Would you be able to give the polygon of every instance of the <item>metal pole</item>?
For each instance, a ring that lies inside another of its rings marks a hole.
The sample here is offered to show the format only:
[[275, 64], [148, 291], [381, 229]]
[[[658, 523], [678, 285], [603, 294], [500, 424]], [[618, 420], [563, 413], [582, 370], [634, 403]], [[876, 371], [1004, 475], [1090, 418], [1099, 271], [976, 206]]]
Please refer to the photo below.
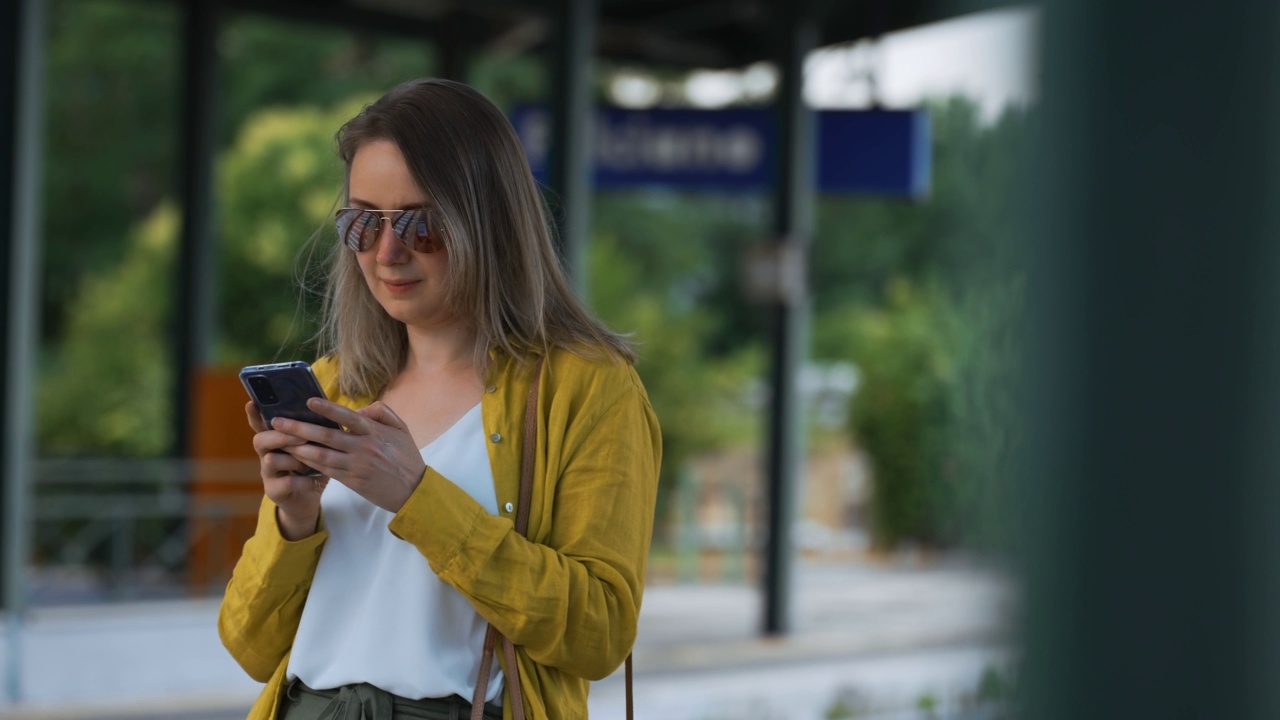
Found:
[[1154, 7], [1143, 0], [1055, 0], [1045, 14], [1042, 166], [1030, 242], [1030, 447], [1021, 484], [1027, 500], [1026, 626], [1018, 713], [1027, 718], [1273, 718], [1280, 715], [1280, 561], [1280, 169], [1280, 14], [1274, 4], [1229, 0], [1208, 5], [1181, 0]]
[[176, 280], [177, 306], [174, 316], [175, 351], [174, 420], [173, 457], [188, 457], [193, 382], [197, 371], [208, 358], [215, 330], [217, 262], [215, 243], [213, 201], [213, 164], [217, 143], [217, 121], [220, 106], [217, 101], [219, 8], [214, 0], [189, 0], [185, 5], [184, 32], [182, 135], [180, 178], [183, 213], [179, 266]]
[[592, 85], [598, 12], [596, 0], [558, 0], [555, 6], [555, 40], [552, 44], [551, 146], [548, 161], [548, 175], [553, 213], [562, 260], [579, 295], [583, 297], [586, 287], [586, 246], [589, 238], [592, 177], [594, 165], [592, 131], [593, 122]]
[[803, 73], [805, 56], [816, 46], [816, 25], [806, 0], [774, 4], [779, 16], [774, 26], [779, 85], [776, 100], [778, 146], [774, 206], [775, 249], [779, 267], [778, 297], [770, 309], [773, 320], [771, 371], [772, 399], [768, 423], [767, 472], [768, 533], [764, 561], [764, 607], [763, 632], [769, 636], [789, 633], [792, 623], [790, 602], [794, 548], [792, 539], [797, 494], [804, 477], [804, 436], [798, 376], [807, 351], [809, 304], [805, 267], [813, 220], [814, 184], [813, 115], [803, 100]]
[[8, 275], [5, 300], [8, 332], [5, 338], [3, 543], [3, 602], [7, 617], [7, 670], [5, 682], [8, 697], [13, 704], [21, 700], [22, 635], [26, 600], [25, 571], [29, 558], [34, 442], [33, 401], [35, 360], [38, 353], [41, 262], [40, 245], [42, 209], [43, 163], [45, 8], [42, 0], [23, 0], [9, 4], [8, 16], [12, 42], [5, 44], [5, 83], [13, 83], [3, 97], [11, 99], [13, 124], [0, 141], [9, 145], [6, 172], [7, 195], [0, 201], [10, 208], [6, 227]]

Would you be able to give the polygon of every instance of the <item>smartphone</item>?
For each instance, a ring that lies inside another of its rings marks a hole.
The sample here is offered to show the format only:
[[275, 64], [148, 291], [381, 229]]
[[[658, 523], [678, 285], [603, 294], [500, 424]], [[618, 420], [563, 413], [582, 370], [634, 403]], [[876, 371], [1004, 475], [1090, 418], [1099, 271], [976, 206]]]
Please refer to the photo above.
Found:
[[[269, 426], [275, 418], [280, 417], [297, 420], [335, 429], [341, 429], [340, 425], [310, 410], [306, 403], [312, 397], [326, 398], [324, 392], [315, 377], [308, 363], [298, 361], [244, 367], [239, 374], [242, 383], [263, 418]], [[310, 475], [321, 475], [318, 471], [311, 470]]]

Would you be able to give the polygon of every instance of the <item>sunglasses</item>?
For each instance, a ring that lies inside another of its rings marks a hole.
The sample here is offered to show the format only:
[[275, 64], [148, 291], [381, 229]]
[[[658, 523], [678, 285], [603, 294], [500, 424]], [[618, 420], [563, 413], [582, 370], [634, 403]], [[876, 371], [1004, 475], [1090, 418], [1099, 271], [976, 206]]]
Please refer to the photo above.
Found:
[[435, 213], [430, 209], [383, 210], [354, 208], [340, 208], [335, 214], [335, 222], [340, 240], [353, 251], [359, 252], [369, 250], [377, 244], [382, 222], [389, 222], [396, 237], [412, 250], [422, 253], [434, 253], [444, 248], [443, 233]]

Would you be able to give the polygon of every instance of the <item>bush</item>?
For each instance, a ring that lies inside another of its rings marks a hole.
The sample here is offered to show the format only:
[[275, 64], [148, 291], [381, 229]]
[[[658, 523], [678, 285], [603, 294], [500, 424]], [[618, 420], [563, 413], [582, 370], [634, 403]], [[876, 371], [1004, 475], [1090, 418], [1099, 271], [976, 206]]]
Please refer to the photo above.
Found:
[[[885, 308], [848, 310], [843, 314], [848, 354], [859, 366], [862, 380], [851, 402], [851, 425], [856, 440], [872, 459], [871, 534], [876, 547], [889, 548], [908, 540], [936, 547], [965, 546], [998, 551], [1011, 535], [1009, 506], [1014, 449], [1021, 438], [1015, 418], [1019, 375], [1021, 280], [1014, 277], [970, 290], [957, 299], [933, 285], [916, 287], [901, 279], [891, 283]], [[821, 327], [823, 340], [830, 345], [837, 331]]]
[[861, 382], [852, 400], [851, 421], [856, 439], [872, 458], [873, 492], [870, 518], [872, 539], [877, 547], [887, 548], [909, 539], [936, 545], [945, 542], [943, 521], [949, 507], [943, 496], [943, 476], [948, 470], [948, 387], [950, 371], [947, 349], [934, 294], [911, 286], [904, 279], [892, 283], [886, 308], [855, 311], [850, 316], [854, 340], [853, 356], [861, 371]]

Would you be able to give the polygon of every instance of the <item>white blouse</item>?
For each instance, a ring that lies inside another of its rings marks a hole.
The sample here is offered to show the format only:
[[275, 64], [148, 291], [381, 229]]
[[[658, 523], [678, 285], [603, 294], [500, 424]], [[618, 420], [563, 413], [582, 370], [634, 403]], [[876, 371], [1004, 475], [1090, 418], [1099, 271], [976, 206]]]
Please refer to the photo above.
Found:
[[[299, 625], [286, 675], [316, 689], [327, 689], [364, 682], [399, 696], [414, 699], [458, 695], [469, 701], [473, 695], [487, 624], [456, 590], [439, 580], [419, 551], [412, 545], [393, 536], [387, 527], [394, 514], [373, 505], [337, 481], [330, 481], [321, 498], [323, 522], [328, 533]], [[423, 461], [471, 495], [493, 515], [498, 509], [479, 403], [437, 439], [421, 450]], [[500, 669], [495, 658], [485, 701], [500, 702], [503, 684]]]

